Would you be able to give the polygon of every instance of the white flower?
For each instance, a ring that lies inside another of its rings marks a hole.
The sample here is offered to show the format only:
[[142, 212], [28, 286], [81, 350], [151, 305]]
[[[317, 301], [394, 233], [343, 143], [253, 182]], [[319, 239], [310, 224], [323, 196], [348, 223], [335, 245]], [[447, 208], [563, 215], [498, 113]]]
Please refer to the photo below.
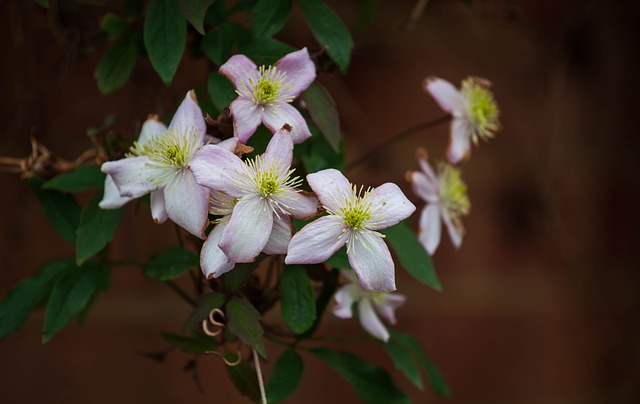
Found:
[[334, 315], [340, 318], [346, 319], [352, 317], [352, 307], [353, 303], [357, 303], [359, 320], [363, 328], [373, 336], [387, 343], [390, 334], [378, 316], [380, 316], [387, 320], [390, 324], [396, 324], [395, 310], [406, 302], [406, 297], [397, 293], [373, 292], [367, 292], [361, 288], [355, 275], [352, 271], [341, 270], [341, 273], [352, 282], [343, 286], [336, 292], [335, 297], [337, 303], [333, 310]]

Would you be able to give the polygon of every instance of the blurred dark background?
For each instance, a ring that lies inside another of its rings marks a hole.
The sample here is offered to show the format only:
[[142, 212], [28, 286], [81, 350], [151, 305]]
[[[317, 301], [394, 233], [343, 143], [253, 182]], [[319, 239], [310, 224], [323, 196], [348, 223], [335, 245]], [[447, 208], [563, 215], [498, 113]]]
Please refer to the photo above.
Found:
[[[373, 24], [357, 37], [348, 76], [319, 76], [336, 100], [343, 121], [348, 162], [402, 131], [443, 115], [419, 84], [425, 76], [436, 75], [458, 83], [470, 74], [490, 79], [502, 111], [503, 129], [495, 140], [480, 145], [463, 168], [473, 206], [462, 248], [456, 253], [446, 236], [433, 258], [445, 291], [441, 295], [415, 282], [398, 268], [398, 290], [410, 299], [399, 312], [399, 330], [415, 334], [447, 379], [454, 393], [450, 400], [437, 398], [431, 391], [420, 392], [403, 379], [377, 344], [341, 344], [336, 347], [353, 350], [387, 369], [416, 402], [489, 403], [640, 403], [640, 271], [638, 161], [639, 30], [633, 1], [509, 0], [432, 0], [410, 30], [404, 25], [415, 1], [381, 1]], [[135, 353], [164, 349], [160, 331], [177, 331], [190, 308], [163, 285], [144, 278], [137, 268], [114, 268], [110, 292], [99, 298], [82, 327], [73, 323], [46, 345], [39, 343], [44, 312], [35, 312], [21, 330], [0, 343], [0, 402], [27, 403], [247, 402], [234, 389], [217, 357], [205, 357], [199, 363], [205, 394], [200, 394], [189, 375], [181, 371], [190, 357], [176, 352], [160, 365]], [[99, 19], [111, 8], [98, 1], [53, 2], [49, 12], [29, 0], [0, 1], [0, 104], [0, 156], [28, 156], [30, 130], [52, 150], [71, 160], [90, 146], [85, 129], [102, 125], [106, 114], [116, 114], [115, 130], [132, 139], [137, 125], [151, 112], [167, 117], [189, 88], [206, 86], [209, 63], [184, 57], [171, 89], [164, 86], [149, 64], [140, 60], [127, 87], [102, 98], [92, 75], [106, 44], [93, 48], [85, 41], [99, 30]], [[14, 175], [0, 174], [2, 223], [0, 235], [0, 297], [48, 261], [74, 254], [46, 221], [27, 182]], [[348, 174], [352, 182], [373, 185], [393, 180], [410, 194], [403, 172], [417, 168], [413, 150], [427, 146], [432, 157], [444, 156], [449, 129], [444, 125], [412, 135], [376, 154]], [[146, 209], [136, 212], [128, 205], [115, 239], [114, 257], [146, 259], [159, 249], [176, 244], [172, 224], [154, 226]], [[288, 403], [358, 402], [350, 386], [315, 357], [305, 355], [306, 372], [298, 390]], [[315, 46], [298, 6], [279, 38], [296, 46]], [[328, 314], [319, 335], [361, 332], [355, 321], [340, 321]], [[350, 28], [356, 26], [358, 0], [329, 2]], [[282, 348], [268, 343], [269, 357], [276, 359]], [[80, 14], [73, 7], [86, 3]]]

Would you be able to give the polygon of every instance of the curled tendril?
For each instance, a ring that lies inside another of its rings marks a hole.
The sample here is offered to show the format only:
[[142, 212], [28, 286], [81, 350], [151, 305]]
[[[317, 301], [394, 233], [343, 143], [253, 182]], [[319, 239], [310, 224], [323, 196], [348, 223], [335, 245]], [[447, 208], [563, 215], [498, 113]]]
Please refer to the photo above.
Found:
[[239, 347], [237, 353], [237, 358], [235, 361], [231, 362], [226, 359], [223, 354], [221, 354], [215, 351], [210, 351], [204, 352], [208, 354], [213, 354], [221, 358], [227, 366], [229, 366], [233, 367], [239, 365], [242, 361], [241, 351]]
[[[204, 319], [202, 322], [202, 326], [203, 330], [206, 334], [210, 336], [215, 337], [221, 334], [226, 324], [226, 317], [223, 311], [217, 308], [212, 309], [208, 315], [208, 319]], [[209, 322], [218, 328], [212, 332], [209, 328]], [[223, 322], [220, 322], [215, 319], [216, 314], [221, 318]]]

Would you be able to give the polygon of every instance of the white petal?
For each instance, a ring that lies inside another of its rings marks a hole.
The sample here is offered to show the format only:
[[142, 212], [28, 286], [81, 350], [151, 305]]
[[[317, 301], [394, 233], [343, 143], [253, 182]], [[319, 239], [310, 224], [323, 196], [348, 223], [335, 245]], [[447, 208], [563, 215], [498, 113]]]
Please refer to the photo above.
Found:
[[346, 243], [345, 232], [344, 233], [345, 226], [341, 219], [335, 216], [324, 216], [308, 224], [293, 236], [289, 244], [288, 253], [285, 259], [285, 264], [311, 264], [322, 263], [328, 259], [339, 249]]
[[469, 157], [471, 150], [471, 146], [466, 119], [462, 118], [456, 118], [451, 121], [451, 132], [450, 141], [447, 152], [447, 158], [451, 164], [455, 164]]
[[290, 133], [294, 144], [298, 144], [312, 136], [305, 120], [297, 109], [290, 104], [281, 102], [273, 106], [265, 107], [262, 116], [262, 121], [268, 129], [269, 128], [273, 134], [280, 129], [286, 124], [290, 125], [292, 129]]
[[219, 72], [228, 78], [238, 90], [243, 85], [250, 86], [249, 82], [249, 78], [256, 79], [258, 72], [256, 64], [244, 55], [237, 54], [239, 55], [234, 55], [225, 63], [220, 67]]
[[203, 272], [208, 279], [212, 278], [216, 278], [234, 268], [235, 263], [229, 260], [224, 253], [218, 246], [219, 242], [227, 223], [221, 222], [212, 229], [203, 245], [200, 260], [201, 267]]
[[366, 331], [376, 338], [381, 340], [387, 342], [389, 338], [389, 333], [378, 317], [373, 308], [370, 300], [365, 298], [358, 303], [359, 319], [361, 324]]
[[209, 189], [201, 186], [196, 183], [191, 171], [185, 169], [176, 175], [173, 180], [168, 186], [164, 188], [164, 195], [167, 215], [171, 220], [197, 237], [205, 239], [204, 231], [209, 223], [208, 216], [209, 194]]
[[390, 293], [384, 296], [384, 301], [379, 304], [374, 301], [374, 307], [378, 314], [385, 319], [391, 324], [396, 324], [395, 310], [404, 304], [406, 300], [406, 296], [396, 293]]
[[126, 197], [137, 198], [157, 189], [158, 185], [154, 180], [162, 175], [162, 171], [151, 167], [149, 158], [142, 156], [125, 158], [117, 161], [106, 162], [101, 167], [102, 171], [111, 176], [121, 195]]
[[379, 235], [373, 232], [360, 231], [356, 234], [352, 235], [352, 241], [348, 253], [348, 258], [353, 270], [357, 273], [361, 287], [366, 291], [389, 292], [396, 290], [394, 264], [387, 246]]
[[198, 105], [196, 95], [194, 90], [190, 90], [186, 95], [182, 102], [176, 111], [169, 126], [169, 130], [175, 129], [185, 134], [189, 131], [194, 131], [198, 136], [195, 144], [202, 144], [206, 130], [206, 125], [204, 120], [202, 111]]
[[167, 132], [167, 127], [163, 123], [158, 120], [156, 116], [152, 116], [143, 123], [140, 134], [137, 141], [141, 146], [143, 146], [152, 140], [161, 135]]
[[452, 113], [461, 108], [463, 104], [462, 97], [459, 91], [448, 81], [435, 77], [430, 77], [423, 82], [423, 86], [426, 91], [430, 93], [443, 110], [447, 112]]
[[440, 242], [441, 236], [441, 223], [440, 214], [441, 208], [439, 204], [429, 204], [422, 210], [419, 222], [419, 240], [427, 252], [432, 256], [435, 252]]
[[235, 154], [236, 153], [234, 153], [238, 145], [239, 141], [240, 140], [234, 137], [232, 138], [226, 139], [215, 144], [219, 147], [221, 147]]
[[322, 210], [317, 197], [313, 193], [307, 192], [296, 192], [296, 190], [290, 187], [282, 187], [281, 191], [271, 197], [274, 204], [280, 207], [288, 214], [299, 219], [307, 219], [317, 216]]
[[104, 190], [103, 198], [99, 204], [99, 207], [103, 209], [116, 209], [121, 207], [130, 201], [134, 199], [129, 197], [122, 197], [111, 176], [107, 175], [105, 179]]
[[245, 194], [243, 184], [240, 178], [245, 175], [246, 167], [245, 163], [233, 153], [217, 145], [207, 145], [202, 147], [195, 153], [190, 162], [189, 166], [197, 183], [210, 189], [222, 191], [231, 196], [240, 197]]
[[307, 180], [309, 184], [318, 197], [322, 205], [336, 213], [352, 195], [351, 185], [344, 175], [340, 171], [333, 169], [326, 169], [315, 173], [307, 175]]
[[352, 311], [352, 306], [354, 302], [360, 298], [361, 292], [360, 287], [356, 284], [348, 284], [341, 287], [336, 293], [334, 297], [336, 301], [336, 305], [332, 309], [334, 315], [340, 318], [344, 319], [351, 318], [353, 314]]
[[239, 200], [236, 204], [228, 224], [222, 236], [219, 246], [230, 260], [239, 263], [250, 262], [254, 261], [256, 256], [264, 249], [267, 242], [272, 231], [273, 223], [273, 213], [265, 199], [257, 197], [247, 197]]
[[234, 137], [238, 138], [241, 142], [246, 143], [247, 141], [253, 134], [262, 121], [262, 108], [256, 105], [253, 101], [240, 97], [239, 97], [231, 103], [230, 107], [233, 117], [234, 133]]
[[272, 137], [262, 158], [267, 165], [274, 164], [281, 168], [281, 171], [286, 175], [292, 162], [293, 148], [293, 144], [289, 130], [279, 129]]
[[286, 254], [288, 246], [292, 236], [291, 218], [287, 215], [280, 215], [280, 217], [275, 216], [273, 219], [273, 227], [268, 241], [263, 250], [264, 253], [269, 254]]
[[421, 148], [422, 149], [418, 149], [418, 162], [421, 169], [429, 182], [433, 183], [438, 184], [438, 178], [435, 173], [433, 169], [427, 160], [426, 150]]
[[152, 216], [154, 223], [158, 224], [162, 223], [166, 221], [168, 217], [166, 210], [164, 194], [163, 190], [152, 191], [151, 194], [150, 203]]
[[286, 73], [286, 79], [289, 83], [286, 89], [286, 94], [295, 98], [311, 84], [315, 80], [316, 74], [315, 63], [312, 61], [306, 48], [290, 53], [286, 55], [274, 64], [278, 69]]
[[462, 241], [462, 234], [460, 230], [456, 227], [447, 214], [443, 210], [442, 215], [443, 221], [444, 221], [448, 231], [450, 237], [453, 244], [456, 249], [460, 248]]
[[366, 196], [365, 202], [371, 202], [372, 212], [371, 219], [365, 223], [365, 227], [372, 230], [380, 230], [394, 225], [410, 216], [416, 209], [415, 205], [410, 202], [398, 186], [393, 183], [386, 183], [374, 189], [374, 190]]
[[427, 202], [435, 203], [439, 202], [440, 198], [439, 193], [439, 184], [431, 181], [421, 172], [414, 171], [410, 173], [410, 178], [413, 192], [422, 199]]

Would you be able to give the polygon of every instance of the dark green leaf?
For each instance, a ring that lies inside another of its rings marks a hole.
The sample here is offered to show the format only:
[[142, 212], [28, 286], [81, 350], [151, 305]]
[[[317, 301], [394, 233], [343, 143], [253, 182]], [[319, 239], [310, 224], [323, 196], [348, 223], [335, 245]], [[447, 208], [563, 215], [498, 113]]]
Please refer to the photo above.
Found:
[[[241, 394], [249, 398], [253, 402], [257, 403], [260, 402], [260, 396], [261, 396], [259, 388], [257, 375], [255, 369], [244, 360], [242, 360], [238, 365], [232, 366], [225, 366], [227, 372], [233, 383]], [[224, 357], [230, 362], [234, 362], [238, 359], [234, 354], [228, 353]]]
[[355, 31], [356, 36], [361, 35], [369, 25], [373, 22], [378, 6], [378, 0], [361, 0], [361, 2], [358, 13], [357, 23]]
[[304, 267], [297, 265], [285, 267], [280, 280], [281, 311], [283, 320], [292, 331], [297, 334], [301, 334], [310, 328], [316, 318], [316, 310], [313, 290], [306, 273]]
[[238, 289], [248, 278], [252, 272], [257, 266], [257, 263], [246, 263], [242, 264], [238, 264], [230, 271], [224, 274], [222, 277], [223, 284], [226, 291], [232, 293], [238, 290]]
[[113, 40], [116, 39], [124, 34], [128, 31], [129, 27], [128, 23], [113, 13], [109, 12], [102, 19], [100, 23], [100, 28], [106, 33], [109, 40]]
[[221, 23], [228, 21], [227, 14], [225, 7], [225, 0], [214, 0], [213, 4], [209, 8], [206, 14], [205, 19], [206, 23], [212, 26], [215, 26]]
[[201, 42], [201, 47], [203, 51], [209, 59], [219, 66], [225, 63], [229, 58], [236, 41], [236, 29], [232, 23], [223, 23], [210, 30], [205, 36]]
[[122, 212], [122, 208], [110, 210], [101, 209], [98, 205], [102, 198], [102, 193], [97, 193], [91, 200], [83, 211], [76, 235], [76, 261], [79, 266], [100, 251], [110, 242], [118, 226]]
[[326, 261], [326, 263], [337, 269], [351, 269], [351, 268], [346, 251], [346, 247], [343, 247], [334, 254], [331, 258]]
[[382, 231], [393, 248], [402, 266], [416, 279], [438, 291], [443, 291], [439, 281], [430, 257], [418, 239], [416, 235], [405, 222], [401, 222], [396, 225]]
[[310, 351], [317, 355], [326, 362], [339, 374], [352, 384], [355, 389], [357, 394], [365, 403], [378, 404], [410, 403], [409, 397], [395, 385], [391, 378], [383, 369], [365, 361], [361, 358], [351, 353], [334, 351], [328, 348], [317, 348]]
[[94, 76], [97, 80], [97, 84], [99, 91], [103, 94], [108, 94], [121, 87], [127, 82], [135, 66], [138, 54], [137, 46], [132, 37], [128, 37], [105, 52], [101, 58], [95, 71]]
[[218, 113], [222, 112], [224, 108], [229, 107], [232, 101], [234, 101], [238, 96], [232, 83], [225, 77], [216, 72], [212, 72], [209, 76], [208, 85], [208, 91], [214, 106]]
[[195, 309], [190, 314], [182, 328], [183, 333], [198, 323], [207, 318], [210, 312], [215, 308], [220, 308], [224, 303], [226, 298], [225, 295], [219, 292], [214, 291], [212, 292], [206, 293], [200, 296]]
[[243, 343], [252, 347], [264, 358], [266, 358], [266, 351], [264, 345], [264, 341], [262, 336], [264, 332], [260, 324], [261, 314], [248, 302], [240, 298], [234, 297], [226, 304], [227, 326], [228, 331], [237, 337]]
[[344, 149], [342, 148], [340, 153], [337, 153], [329, 144], [324, 136], [319, 136], [319, 130], [313, 123], [307, 122], [313, 137], [297, 147], [306, 145], [307, 151], [301, 151], [301, 155], [305, 170], [309, 173], [316, 172], [328, 168], [335, 168], [340, 170], [344, 170]]
[[191, 24], [200, 34], [204, 35], [204, 26], [203, 28], [204, 19], [208, 9], [213, 2], [213, 0], [180, 0], [180, 6], [184, 16]]
[[189, 251], [179, 248], [173, 248], [159, 253], [152, 257], [146, 265], [144, 269], [144, 275], [161, 281], [165, 281], [177, 278], [190, 269], [199, 267], [199, 256]]
[[335, 293], [338, 278], [339, 274], [339, 270], [333, 269], [330, 273], [332, 281], [324, 283], [316, 300], [316, 311], [317, 315], [314, 324], [304, 333], [298, 336], [298, 339], [303, 339], [313, 335], [320, 324], [325, 310]]
[[56, 284], [50, 296], [44, 323], [42, 342], [46, 343], [70, 321], [72, 317], [82, 311], [90, 301], [95, 291], [98, 284], [99, 272], [102, 267], [98, 265], [91, 264], [76, 268], [66, 273]]
[[197, 354], [215, 350], [217, 343], [215, 339], [203, 333], [198, 333], [193, 336], [189, 336], [167, 333], [163, 333], [162, 336], [167, 343], [178, 348], [184, 352]]
[[304, 370], [304, 363], [300, 355], [290, 348], [280, 356], [274, 365], [271, 378], [266, 387], [266, 391], [267, 399], [269, 404], [275, 403], [284, 399], [294, 392], [300, 381]]
[[83, 310], [80, 311], [77, 316], [78, 324], [83, 325], [89, 311], [100, 292], [106, 292], [109, 286], [111, 274], [109, 267], [101, 265], [98, 271], [97, 276], [98, 278], [95, 290], [89, 301]]
[[186, 43], [186, 24], [177, 1], [173, 0], [150, 0], [144, 24], [144, 43], [146, 48], [152, 65], [166, 85], [170, 85], [175, 74], [185, 49]]
[[306, 104], [311, 117], [336, 153], [340, 152], [341, 135], [338, 114], [334, 101], [324, 86], [317, 82], [314, 82], [302, 93], [301, 98]]
[[314, 36], [321, 46], [326, 48], [329, 55], [336, 63], [343, 74], [346, 74], [350, 61], [350, 56], [353, 45], [353, 40], [348, 30], [344, 24], [329, 6], [319, 0], [301, 0], [300, 3], [306, 20]]
[[415, 358], [422, 366], [426, 372], [432, 389], [439, 395], [447, 397], [451, 395], [451, 392], [443, 376], [437, 367], [428, 359], [421, 346], [414, 338], [409, 335], [400, 333], [389, 329], [391, 337], [391, 340], [401, 346]]
[[423, 385], [420, 371], [413, 358], [412, 354], [404, 349], [403, 347], [392, 340], [386, 343], [381, 343], [393, 361], [396, 369], [402, 371], [405, 375], [418, 389], [423, 390]]
[[44, 183], [43, 188], [56, 190], [64, 192], [77, 192], [102, 188], [104, 185], [105, 177], [106, 175], [100, 171], [100, 167], [96, 165], [80, 165], [73, 171], [61, 174]]
[[256, 39], [247, 43], [240, 47], [239, 52], [245, 55], [255, 62], [258, 65], [272, 65], [277, 61], [287, 54], [296, 51], [296, 49], [277, 40], [269, 38], [263, 38], [261, 39]]
[[59, 235], [66, 241], [75, 245], [76, 235], [76, 231], [80, 222], [81, 212], [80, 207], [72, 196], [55, 191], [51, 191], [42, 189], [42, 181], [33, 177], [29, 182], [39, 201], [44, 214]]
[[67, 271], [75, 267], [73, 260], [65, 260], [50, 263], [43, 267], [39, 273], [32, 277], [25, 279], [18, 284], [10, 291], [5, 300], [0, 303], [0, 340], [14, 332], [26, 321], [31, 311], [43, 300], [47, 299], [58, 278]]
[[251, 10], [250, 16], [253, 21], [252, 31], [255, 38], [270, 37], [281, 30], [290, 16], [292, 8], [292, 0], [258, 0]]

